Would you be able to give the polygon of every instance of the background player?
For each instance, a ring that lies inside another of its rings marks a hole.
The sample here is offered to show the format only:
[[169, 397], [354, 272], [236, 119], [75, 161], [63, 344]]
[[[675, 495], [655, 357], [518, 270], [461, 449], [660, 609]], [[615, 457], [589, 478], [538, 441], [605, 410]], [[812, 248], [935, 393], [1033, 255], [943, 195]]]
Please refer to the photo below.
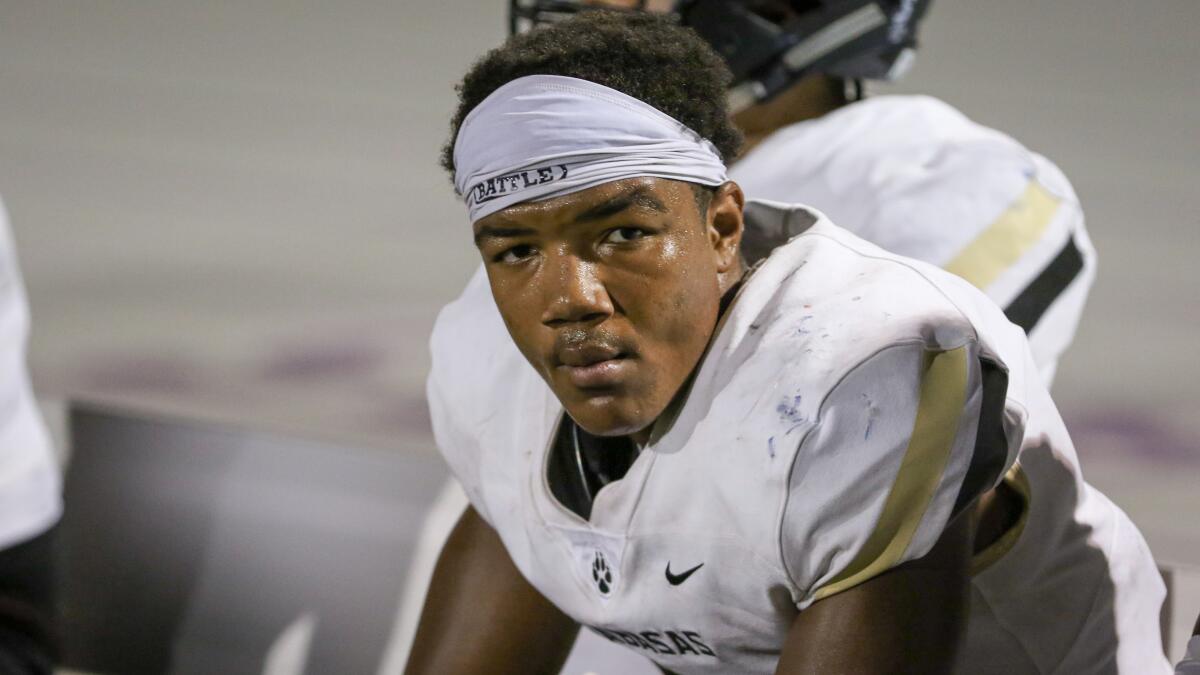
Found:
[[60, 474], [47, 433], [30, 386], [25, 360], [25, 345], [29, 328], [29, 314], [6, 211], [0, 201], [0, 673], [51, 673], [54, 651], [53, 557], [51, 545], [54, 527], [61, 513]]
[[[985, 291], [1029, 336], [1034, 356], [1048, 385], [1075, 331], [1095, 272], [1096, 260], [1078, 200], [1068, 180], [1053, 163], [1000, 132], [975, 124], [944, 102], [926, 96], [886, 96], [863, 98], [863, 80], [895, 80], [911, 66], [928, 1], [828, 2], [817, 0], [700, 0], [693, 2], [614, 0], [514, 0], [510, 2], [510, 31], [519, 32], [595, 7], [673, 12], [717, 49], [735, 75], [730, 101], [734, 122], [747, 138], [746, 150], [730, 169], [730, 176], [752, 198], [814, 205], [839, 225], [888, 250], [947, 268]], [[418, 551], [410, 575], [410, 589], [425, 588], [440, 544], [467, 502], [460, 489], [449, 484], [432, 511]], [[411, 636], [422, 595], [411, 590], [406, 594], [400, 631]], [[771, 246], [786, 240], [786, 232], [766, 239]]]

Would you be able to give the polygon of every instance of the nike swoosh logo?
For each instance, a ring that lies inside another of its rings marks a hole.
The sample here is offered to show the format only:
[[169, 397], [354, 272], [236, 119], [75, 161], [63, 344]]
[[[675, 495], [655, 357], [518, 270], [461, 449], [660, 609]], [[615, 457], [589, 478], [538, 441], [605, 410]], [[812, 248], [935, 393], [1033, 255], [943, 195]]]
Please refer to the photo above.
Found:
[[668, 562], [665, 572], [667, 581], [672, 585], [676, 586], [681, 584], [688, 578], [702, 567], [703, 563], [696, 565], [696, 566], [677, 575], [672, 574], [670, 568], [670, 562]]

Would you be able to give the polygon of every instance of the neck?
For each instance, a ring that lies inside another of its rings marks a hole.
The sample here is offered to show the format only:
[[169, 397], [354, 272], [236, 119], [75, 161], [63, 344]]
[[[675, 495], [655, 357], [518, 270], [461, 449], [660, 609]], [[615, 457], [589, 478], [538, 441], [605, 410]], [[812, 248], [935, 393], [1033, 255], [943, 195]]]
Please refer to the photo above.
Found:
[[651, 425], [642, 430], [629, 435], [628, 438], [635, 443], [639, 450], [649, 444], [653, 427], [653, 423]]
[[802, 121], [820, 117], [848, 103], [841, 80], [821, 74], [816, 74], [801, 80], [770, 100], [750, 107], [733, 115], [732, 119], [745, 136], [743, 156], [768, 136], [781, 128]]

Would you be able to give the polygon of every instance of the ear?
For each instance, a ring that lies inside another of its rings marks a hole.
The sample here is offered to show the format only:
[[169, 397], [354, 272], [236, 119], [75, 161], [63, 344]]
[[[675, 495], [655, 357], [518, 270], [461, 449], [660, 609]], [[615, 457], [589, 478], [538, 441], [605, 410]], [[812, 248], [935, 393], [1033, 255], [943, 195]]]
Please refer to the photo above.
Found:
[[745, 204], [745, 197], [740, 187], [734, 182], [728, 181], [717, 188], [712, 197], [707, 213], [709, 239], [717, 256], [718, 270], [721, 274], [740, 271], [740, 244], [744, 227], [743, 212]]

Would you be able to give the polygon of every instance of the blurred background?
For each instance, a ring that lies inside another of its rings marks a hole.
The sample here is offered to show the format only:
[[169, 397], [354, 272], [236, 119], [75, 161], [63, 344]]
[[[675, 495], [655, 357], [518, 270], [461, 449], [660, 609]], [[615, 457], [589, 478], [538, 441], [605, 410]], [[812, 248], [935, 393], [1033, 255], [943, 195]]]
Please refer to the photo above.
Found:
[[[76, 2], [0, 0], [0, 192], [10, 213], [32, 307], [31, 369], [37, 394], [49, 403], [77, 398], [396, 453], [434, 456], [422, 391], [428, 360], [426, 338], [439, 307], [456, 296], [477, 263], [464, 211], [436, 160], [454, 103], [453, 85], [472, 60], [506, 36], [505, 4], [499, 0], [431, 2]], [[1159, 557], [1200, 564], [1200, 363], [1193, 341], [1200, 326], [1200, 281], [1195, 272], [1200, 224], [1200, 4], [1193, 0], [1080, 0], [984, 2], [935, 2], [924, 25], [921, 55], [904, 83], [874, 93], [921, 92], [939, 96], [981, 123], [1003, 130], [1056, 162], [1075, 184], [1101, 264], [1079, 334], [1060, 366], [1054, 393], [1076, 441], [1086, 476], [1129, 512]]]

